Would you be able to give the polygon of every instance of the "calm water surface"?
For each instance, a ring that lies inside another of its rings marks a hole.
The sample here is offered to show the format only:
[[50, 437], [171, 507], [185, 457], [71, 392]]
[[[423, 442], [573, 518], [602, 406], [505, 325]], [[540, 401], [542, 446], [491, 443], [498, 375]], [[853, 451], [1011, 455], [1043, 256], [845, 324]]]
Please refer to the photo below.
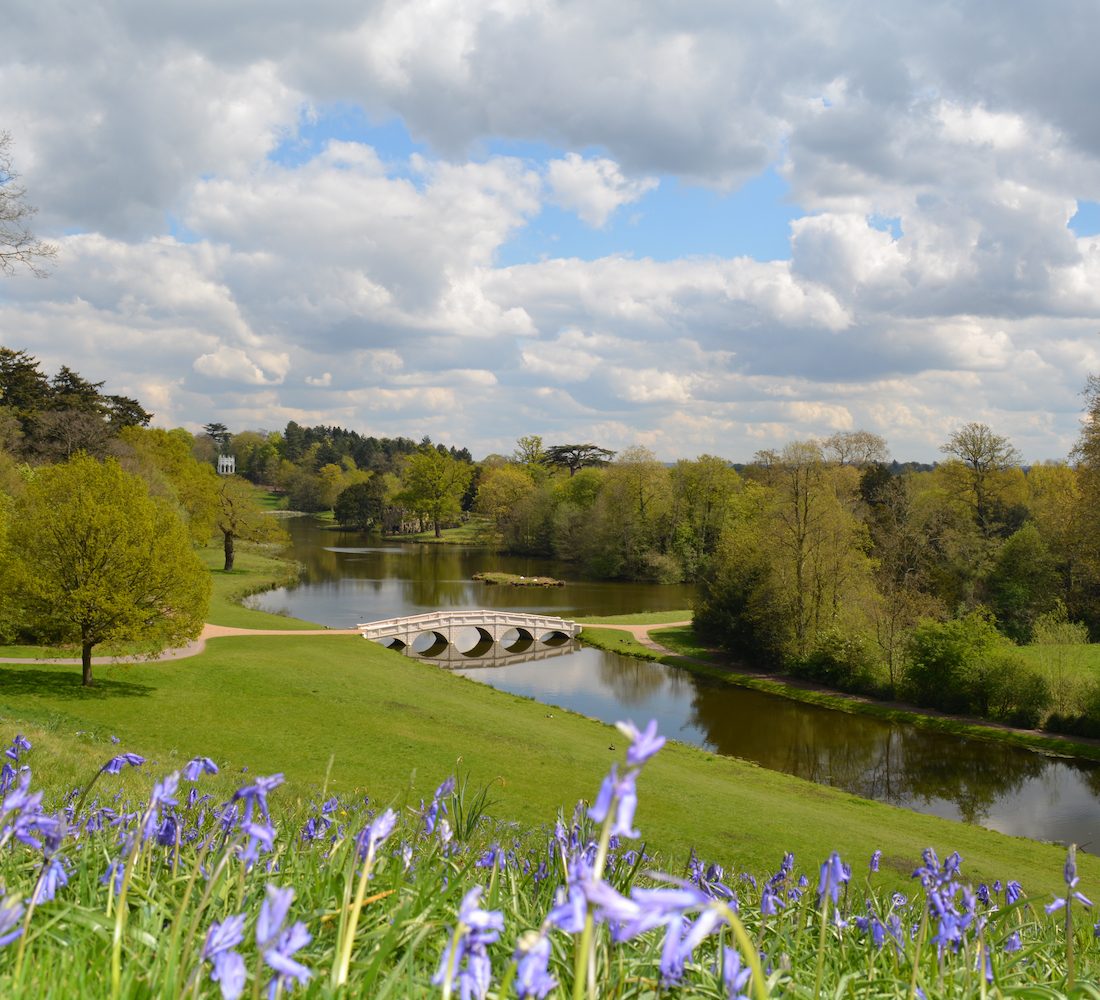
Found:
[[[711, 682], [680, 669], [570, 644], [560, 656], [493, 666], [462, 665], [456, 672], [490, 685], [609, 722], [630, 717], [640, 724], [656, 717], [663, 735], [892, 804], [1038, 839], [1084, 844], [1093, 852], [1100, 850], [1100, 766], [842, 713]], [[366, 536], [327, 530], [310, 518], [289, 520], [295, 556], [305, 567], [299, 584], [254, 597], [255, 606], [338, 627], [441, 608], [494, 608], [539, 611], [566, 616], [684, 608], [691, 605], [690, 587], [577, 581], [572, 567], [448, 546], [372, 544]], [[470, 579], [483, 569], [568, 579], [567, 587], [547, 589], [484, 586]]]

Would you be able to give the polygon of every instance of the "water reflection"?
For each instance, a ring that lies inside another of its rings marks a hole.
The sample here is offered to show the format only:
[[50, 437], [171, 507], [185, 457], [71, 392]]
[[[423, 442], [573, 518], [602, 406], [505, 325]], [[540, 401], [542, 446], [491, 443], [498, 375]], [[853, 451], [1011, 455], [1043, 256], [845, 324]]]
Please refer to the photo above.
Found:
[[[486, 550], [446, 545], [380, 544], [375, 536], [329, 529], [313, 518], [295, 517], [284, 522], [291, 536], [291, 555], [303, 567], [297, 583], [251, 597], [250, 606], [343, 628], [364, 621], [414, 614], [437, 609], [483, 608], [531, 611], [564, 616], [599, 615], [689, 608], [695, 595], [691, 586], [577, 580], [575, 567], [555, 561], [495, 554]], [[566, 587], [522, 588], [489, 585], [472, 580], [475, 572], [496, 571], [527, 576], [550, 576], [568, 581]]]

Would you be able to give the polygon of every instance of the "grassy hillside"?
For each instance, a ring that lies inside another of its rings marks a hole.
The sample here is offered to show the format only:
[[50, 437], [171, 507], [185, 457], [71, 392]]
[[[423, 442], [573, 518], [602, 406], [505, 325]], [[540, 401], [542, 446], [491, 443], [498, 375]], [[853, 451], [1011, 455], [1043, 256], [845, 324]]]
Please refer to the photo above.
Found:
[[[116, 735], [124, 748], [150, 755], [165, 767], [199, 753], [215, 757], [228, 774], [284, 772], [300, 793], [324, 782], [331, 756], [331, 788], [361, 788], [377, 801], [419, 801], [448, 773], [469, 771], [473, 783], [493, 783], [494, 815], [540, 825], [581, 797], [592, 798], [610, 762], [621, 758], [622, 739], [613, 727], [496, 691], [350, 636], [218, 638], [202, 656], [185, 660], [97, 668], [97, 688], [82, 691], [75, 668], [55, 665], [0, 665], [0, 741], [29, 724], [54, 747], [50, 774], [39, 778], [64, 785], [114, 752], [106, 737]], [[671, 745], [648, 766], [640, 787], [638, 822], [654, 848], [678, 863], [693, 845], [704, 855], [752, 871], [774, 866], [788, 849], [809, 865], [836, 849], [857, 864], [878, 847], [903, 879], [925, 846], [962, 852], [969, 878], [1017, 878], [1032, 892], [1054, 890], [1060, 882], [1063, 850], [903, 811], [682, 745]], [[1100, 861], [1084, 858], [1081, 871], [1086, 888], [1100, 881]]]

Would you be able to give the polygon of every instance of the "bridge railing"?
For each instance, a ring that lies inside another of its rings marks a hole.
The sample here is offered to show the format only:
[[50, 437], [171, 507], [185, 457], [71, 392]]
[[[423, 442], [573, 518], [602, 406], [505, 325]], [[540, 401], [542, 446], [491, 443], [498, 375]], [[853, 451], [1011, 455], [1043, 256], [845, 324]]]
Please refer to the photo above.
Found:
[[573, 637], [582, 630], [577, 623], [556, 616], [529, 614], [518, 612], [478, 610], [456, 610], [431, 612], [358, 624], [358, 628], [365, 638], [383, 637], [396, 632], [406, 632], [416, 629], [423, 631], [448, 627], [504, 626], [560, 631]]

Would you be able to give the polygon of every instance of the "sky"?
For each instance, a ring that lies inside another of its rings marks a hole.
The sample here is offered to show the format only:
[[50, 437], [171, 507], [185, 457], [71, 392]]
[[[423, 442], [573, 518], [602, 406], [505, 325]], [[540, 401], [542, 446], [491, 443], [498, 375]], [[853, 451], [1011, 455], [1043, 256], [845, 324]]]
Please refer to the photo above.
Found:
[[898, 460], [934, 461], [953, 430], [975, 420], [1010, 438], [1029, 462], [1065, 458], [1078, 434], [1086, 376], [1100, 372], [1100, 66], [1100, 6], [1093, 1], [784, 0], [739, 4], [721, 0], [311, 0], [83, 0], [7, 0], [0, 64], [0, 130], [7, 131], [37, 232], [60, 250], [47, 278], [0, 277], [0, 345], [30, 351], [51, 375], [62, 363], [153, 410], [155, 425], [279, 430], [290, 420], [467, 446], [476, 457], [512, 451], [520, 435], [620, 449], [640, 444], [665, 461], [708, 454], [745, 462], [758, 450], [857, 428], [881, 434]]

